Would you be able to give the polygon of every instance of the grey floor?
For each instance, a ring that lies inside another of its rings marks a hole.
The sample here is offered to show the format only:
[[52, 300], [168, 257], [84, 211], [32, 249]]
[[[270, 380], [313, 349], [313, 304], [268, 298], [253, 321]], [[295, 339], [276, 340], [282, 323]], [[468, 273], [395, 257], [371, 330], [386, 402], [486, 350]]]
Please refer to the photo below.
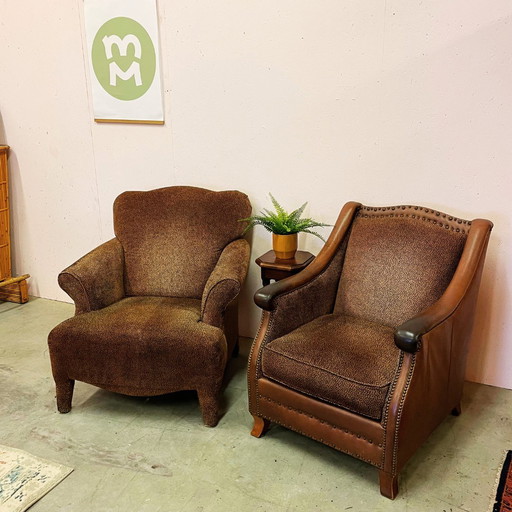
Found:
[[247, 408], [245, 372], [249, 340], [244, 340], [241, 356], [230, 363], [231, 379], [225, 391], [226, 413], [215, 429], [203, 427], [195, 394], [186, 392], [150, 399], [127, 397], [111, 393], [77, 382], [72, 412], [64, 416], [56, 413], [46, 338], [51, 327], [73, 314], [73, 305], [41, 299], [34, 299], [24, 305], [0, 303], [0, 444], [16, 447], [75, 468], [73, 473], [31, 508], [34, 512], [53, 511], [191, 511], [379, 511], [469, 511], [486, 512], [504, 451], [512, 448], [512, 391], [469, 383], [465, 387], [462, 416], [447, 418], [404, 469], [398, 498], [393, 502], [379, 496], [377, 470], [368, 465], [304, 437], [275, 425], [262, 440], [249, 436], [252, 423]]

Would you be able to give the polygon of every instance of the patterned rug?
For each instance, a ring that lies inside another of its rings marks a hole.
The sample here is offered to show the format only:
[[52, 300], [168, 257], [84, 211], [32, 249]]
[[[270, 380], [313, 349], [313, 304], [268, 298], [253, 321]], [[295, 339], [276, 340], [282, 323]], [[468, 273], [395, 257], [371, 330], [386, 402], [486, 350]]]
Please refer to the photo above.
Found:
[[496, 497], [491, 510], [493, 512], [512, 512], [512, 449], [507, 454], [499, 477]]
[[73, 471], [73, 469], [40, 458], [23, 451], [0, 445], [0, 512], [23, 512], [48, 492]]

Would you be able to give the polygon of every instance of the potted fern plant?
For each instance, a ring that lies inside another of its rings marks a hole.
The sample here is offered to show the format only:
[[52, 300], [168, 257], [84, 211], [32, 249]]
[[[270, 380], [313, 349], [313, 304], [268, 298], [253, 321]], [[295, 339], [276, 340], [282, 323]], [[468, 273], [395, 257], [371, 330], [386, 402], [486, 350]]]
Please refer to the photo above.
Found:
[[274, 207], [275, 211], [265, 209], [258, 215], [239, 220], [248, 223], [244, 231], [244, 234], [256, 225], [260, 225], [272, 233], [273, 249], [278, 259], [289, 259], [293, 258], [297, 249], [297, 236], [299, 232], [304, 232], [316, 236], [325, 242], [324, 238], [317, 232], [311, 228], [330, 226], [326, 224], [314, 220], [310, 218], [301, 218], [307, 202], [297, 209], [290, 213], [286, 212], [272, 194], [268, 194]]

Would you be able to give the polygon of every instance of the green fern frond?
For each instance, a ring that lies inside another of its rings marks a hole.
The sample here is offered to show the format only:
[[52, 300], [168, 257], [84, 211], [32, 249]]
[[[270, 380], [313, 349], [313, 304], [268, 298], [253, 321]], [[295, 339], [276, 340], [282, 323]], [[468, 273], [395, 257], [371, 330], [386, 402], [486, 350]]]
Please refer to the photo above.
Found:
[[291, 223], [292, 222], [297, 222], [300, 218], [303, 212], [308, 203], [306, 201], [301, 207], [295, 210], [289, 215]]
[[315, 236], [319, 238], [324, 242], [326, 241], [323, 236], [322, 236], [318, 233], [314, 231], [308, 230], [310, 229], [306, 229], [302, 231], [304, 232]]
[[283, 217], [283, 218], [287, 216], [287, 214], [280, 204], [274, 197], [271, 193], [269, 193], [272, 203], [275, 209], [279, 216]]
[[256, 225], [261, 225], [268, 231], [277, 234], [287, 235], [302, 232], [310, 233], [325, 241], [323, 237], [315, 231], [311, 231], [311, 228], [322, 227], [326, 227], [331, 225], [316, 221], [310, 218], [300, 218], [307, 206], [307, 202], [297, 209], [288, 214], [271, 193], [269, 193], [275, 212], [265, 208], [257, 215], [242, 219], [238, 221], [248, 223], [242, 234], [244, 234]]

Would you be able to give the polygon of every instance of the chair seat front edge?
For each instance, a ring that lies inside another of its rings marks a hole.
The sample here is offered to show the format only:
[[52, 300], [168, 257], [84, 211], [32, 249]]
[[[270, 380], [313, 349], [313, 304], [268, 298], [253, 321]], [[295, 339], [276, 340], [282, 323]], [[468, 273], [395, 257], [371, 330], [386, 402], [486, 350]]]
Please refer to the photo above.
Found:
[[384, 468], [383, 448], [385, 433], [381, 423], [319, 401], [304, 395], [265, 378], [259, 378], [257, 384], [257, 411], [250, 411], [258, 416], [281, 425], [364, 461], [378, 468]]

